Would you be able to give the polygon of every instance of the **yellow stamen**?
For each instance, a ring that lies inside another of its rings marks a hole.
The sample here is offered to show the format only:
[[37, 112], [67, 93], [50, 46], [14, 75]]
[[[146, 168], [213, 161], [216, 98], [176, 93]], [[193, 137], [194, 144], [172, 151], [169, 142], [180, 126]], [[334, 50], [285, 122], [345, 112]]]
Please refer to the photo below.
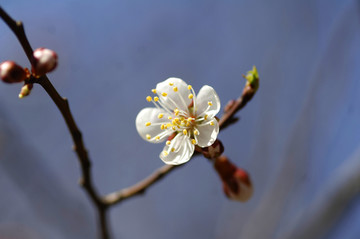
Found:
[[164, 130], [165, 129], [165, 125], [163, 123], [161, 126], [161, 130]]
[[162, 113], [161, 112], [158, 116], [159, 119], [163, 118], [164, 114]]
[[158, 97], [154, 97], [154, 101], [156, 102], [160, 100], [159, 99]]
[[152, 101], [152, 97], [151, 96], [147, 96], [146, 99], [149, 103], [150, 102]]
[[173, 118], [170, 116], [168, 116], [168, 119], [171, 120]]
[[175, 86], [173, 89], [174, 92], [177, 92], [178, 90], [177, 86], [176, 88]]
[[204, 118], [206, 121], [208, 117], [207, 113], [204, 117]]
[[173, 125], [171, 123], [167, 123], [166, 126], [167, 127], [171, 127]]
[[146, 134], [146, 137], [149, 141], [151, 139], [151, 135], [150, 134]]
[[158, 140], [160, 139], [160, 136], [156, 136], [155, 139]]
[[163, 92], [161, 95], [164, 97], [168, 96], [167, 95], [167, 93]]
[[156, 89], [152, 89], [151, 91], [155, 94], [156, 94]]
[[194, 139], [191, 140], [192, 144], [196, 145], [194, 144], [196, 144], [196, 140]]
[[151, 124], [151, 122], [146, 122], [145, 124], [146, 126], [150, 126]]
[[175, 132], [176, 129], [175, 126], [172, 126], [172, 128]]
[[187, 130], [185, 128], [183, 131], [184, 136], [185, 135], [187, 135]]
[[213, 105], [211, 101], [209, 101], [208, 104], [210, 106], [212, 106]]
[[175, 84], [171, 82], [170, 83], [169, 81], [169, 85], [172, 86]]
[[190, 85], [188, 85], [188, 90], [191, 90], [192, 88], [192, 86]]
[[214, 126], [214, 122], [212, 120], [210, 123], [211, 126]]
[[176, 108], [174, 111], [175, 115], [178, 116], [179, 112], [180, 111]]
[[193, 131], [194, 135], [199, 135], [199, 131], [197, 130], [195, 130]]
[[166, 145], [168, 145], [168, 147], [171, 143], [171, 141], [169, 139], [167, 142], [166, 140]]
[[171, 148], [171, 152], [174, 152], [175, 150], [175, 148]]
[[167, 151], [163, 151], [163, 155], [166, 156], [168, 155], [168, 152]]
[[193, 94], [189, 94], [188, 97], [189, 99], [193, 99]]

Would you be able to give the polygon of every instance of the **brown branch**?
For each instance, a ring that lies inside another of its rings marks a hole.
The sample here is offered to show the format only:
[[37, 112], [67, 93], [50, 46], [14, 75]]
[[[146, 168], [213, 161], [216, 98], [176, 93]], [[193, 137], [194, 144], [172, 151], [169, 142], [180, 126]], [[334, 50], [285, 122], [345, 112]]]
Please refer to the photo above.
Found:
[[140, 181], [132, 186], [119, 190], [121, 191], [114, 192], [109, 194], [104, 197], [104, 201], [109, 205], [113, 205], [121, 202], [126, 199], [128, 199], [134, 196], [142, 194], [152, 185], [161, 179], [169, 173], [176, 168], [180, 167], [179, 166], [171, 165], [164, 165], [155, 171], [149, 176], [141, 181]]
[[[91, 200], [98, 210], [101, 235], [103, 239], [108, 239], [109, 235], [106, 217], [106, 212], [108, 208], [107, 204], [103, 202], [102, 198], [99, 195], [92, 183], [91, 170], [91, 163], [86, 149], [83, 142], [81, 132], [78, 128], [74, 120], [69, 107], [69, 104], [66, 98], [62, 98], [53, 86], [46, 75], [44, 75], [39, 78], [32, 77], [26, 82], [31, 83], [37, 83], [42, 86], [57, 106], [62, 115], [71, 134], [74, 144], [74, 149], [78, 157], [81, 168], [82, 176], [80, 183], [87, 193]], [[0, 16], [13, 32], [19, 41], [31, 64], [33, 61], [33, 50], [26, 36], [23, 25], [20, 21], [14, 21], [0, 6]]]
[[227, 109], [226, 110], [221, 118], [220, 117], [219, 124], [220, 130], [222, 130], [228, 126], [238, 121], [239, 120], [233, 116], [240, 110], [245, 107], [248, 102], [252, 99], [256, 91], [254, 88], [247, 84], [246, 84], [244, 88], [241, 96]]

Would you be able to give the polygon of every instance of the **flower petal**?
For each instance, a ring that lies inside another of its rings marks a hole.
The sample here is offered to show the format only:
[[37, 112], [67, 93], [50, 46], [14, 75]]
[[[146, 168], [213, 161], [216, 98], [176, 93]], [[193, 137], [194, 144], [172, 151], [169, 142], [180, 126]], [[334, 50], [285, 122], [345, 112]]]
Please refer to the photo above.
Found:
[[[220, 100], [217, 94], [213, 88], [211, 86], [205, 85], [200, 90], [196, 98], [196, 107], [197, 109], [196, 114], [198, 117], [206, 114], [210, 117], [214, 117], [219, 111], [220, 109]], [[209, 105], [209, 102], [211, 102], [211, 105]]]
[[201, 147], [207, 147], [213, 144], [215, 141], [217, 137], [219, 130], [219, 126], [217, 120], [214, 118], [212, 118], [207, 121], [206, 122], [196, 126], [197, 130], [199, 131], [199, 135], [195, 135], [195, 138], [197, 142], [197, 145]]
[[[177, 165], [185, 163], [190, 160], [190, 159], [194, 152], [194, 146], [191, 142], [188, 136], [178, 133], [172, 141], [171, 145], [170, 146], [166, 145], [163, 150], [160, 154], [160, 157], [164, 163], [173, 165]], [[171, 151], [171, 148], [175, 148], [174, 152]]]
[[[161, 124], [166, 124], [169, 120], [166, 118], [170, 115], [163, 110], [164, 109], [154, 108], [143, 108], [138, 114], [136, 118], [136, 128], [141, 137], [145, 140], [149, 142], [155, 143], [159, 143], [165, 140], [172, 132], [169, 130], [162, 130], [161, 128]], [[158, 118], [159, 114], [163, 114], [163, 118]], [[150, 126], [146, 126], [147, 121], [148, 122], [152, 123], [151, 124]], [[157, 135], [160, 138], [156, 139]]]
[[[164, 81], [157, 84], [156, 89], [157, 94], [158, 94], [161, 101], [170, 111], [172, 111], [176, 108], [185, 112], [188, 112], [188, 107], [191, 103], [192, 100], [188, 98], [190, 92], [188, 88], [188, 85], [182, 80], [181, 79], [172, 77]], [[168, 95], [164, 96], [163, 95], [164, 93]]]

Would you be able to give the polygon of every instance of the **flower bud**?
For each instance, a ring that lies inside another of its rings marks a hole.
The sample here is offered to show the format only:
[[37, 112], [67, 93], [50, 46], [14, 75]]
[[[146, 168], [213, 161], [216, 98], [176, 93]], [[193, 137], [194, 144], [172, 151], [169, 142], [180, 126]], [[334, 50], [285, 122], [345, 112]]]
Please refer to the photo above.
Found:
[[254, 65], [252, 69], [253, 70], [248, 71], [246, 76], [245, 77], [247, 81], [247, 84], [256, 92], [259, 87], [259, 77], [257, 69]]
[[0, 78], [6, 83], [16, 83], [24, 81], [26, 78], [26, 73], [24, 69], [20, 66], [15, 63], [16, 62], [10, 61], [6, 61], [0, 64]]
[[56, 53], [52, 50], [45, 48], [37, 48], [33, 53], [33, 55], [32, 70], [34, 74], [40, 76], [52, 71], [56, 68], [57, 64], [57, 60], [58, 58]]
[[19, 97], [20, 99], [26, 97], [24, 96], [28, 96], [30, 94], [33, 87], [33, 84], [29, 83], [30, 84], [25, 84], [21, 89], [21, 91], [19, 95]]
[[215, 159], [221, 155], [224, 151], [224, 147], [220, 140], [217, 139], [212, 145], [208, 147], [202, 148], [202, 152], [204, 156], [205, 157], [209, 159]]
[[214, 161], [214, 166], [220, 177], [223, 183], [223, 190], [226, 196], [230, 199], [239, 201], [244, 202], [248, 201], [251, 197], [253, 193], [253, 188], [249, 176], [247, 172], [231, 163], [226, 156], [220, 156]]

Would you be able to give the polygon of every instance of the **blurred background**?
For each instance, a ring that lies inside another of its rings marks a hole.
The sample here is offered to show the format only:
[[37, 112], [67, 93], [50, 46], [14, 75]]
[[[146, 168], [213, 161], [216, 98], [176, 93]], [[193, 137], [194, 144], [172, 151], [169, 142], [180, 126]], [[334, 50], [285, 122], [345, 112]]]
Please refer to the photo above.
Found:
[[[82, 132], [93, 163], [94, 181], [101, 193], [105, 194], [133, 184], [164, 164], [158, 156], [163, 146], [145, 143], [135, 129], [135, 117], [140, 110], [148, 105], [145, 98], [157, 83], [173, 76], [181, 78], [198, 90], [207, 83], [215, 88], [223, 105], [239, 96], [245, 83], [241, 76], [256, 65], [261, 79], [260, 89], [246, 108], [239, 113], [240, 121], [219, 134], [229, 159], [250, 173], [255, 189], [254, 197], [246, 203], [232, 202], [224, 196], [218, 176], [206, 159], [197, 157], [152, 187], [144, 196], [136, 197], [113, 208], [110, 212], [111, 230], [114, 238], [146, 238], [167, 239], [198, 238], [253, 239], [274, 238], [289, 239], [297, 238], [360, 239], [360, 93], [360, 3], [356, 0], [253, 1], [249, 0], [230, 1], [170, 1], [112, 0], [96, 1], [2, 0], [0, 4], [13, 18], [23, 21], [32, 48], [45, 47], [55, 50], [59, 57], [59, 65], [56, 71], [48, 75], [60, 94], [68, 98], [75, 118]], [[80, 175], [79, 167], [65, 123], [54, 104], [39, 85], [35, 85], [30, 97], [20, 100], [18, 96], [21, 86], [0, 84], [0, 239], [96, 238], [97, 225], [95, 211], [84, 192], [77, 183]], [[0, 61], [13, 60], [25, 67], [29, 64], [17, 40], [5, 24], [0, 20]]]

